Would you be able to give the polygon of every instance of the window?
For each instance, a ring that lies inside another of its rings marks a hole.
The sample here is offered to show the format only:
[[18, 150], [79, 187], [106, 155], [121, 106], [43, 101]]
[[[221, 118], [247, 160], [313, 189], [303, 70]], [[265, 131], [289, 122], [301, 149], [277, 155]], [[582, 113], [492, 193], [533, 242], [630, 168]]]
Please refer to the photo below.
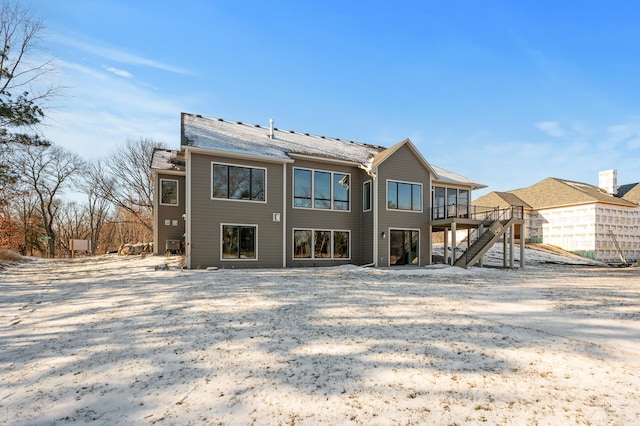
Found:
[[294, 240], [294, 259], [350, 259], [349, 243], [350, 231], [317, 230], [294, 230], [293, 234]]
[[257, 259], [256, 252], [257, 226], [235, 225], [222, 225], [222, 244], [221, 259]]
[[317, 170], [314, 174], [314, 208], [319, 209], [331, 209], [331, 173], [323, 172], [317, 172]]
[[160, 179], [161, 192], [160, 203], [162, 205], [178, 205], [178, 181], [174, 180]]
[[441, 219], [445, 218], [445, 206], [446, 202], [445, 199], [445, 195], [446, 191], [444, 187], [434, 187], [433, 212], [433, 219]]
[[457, 189], [447, 188], [447, 217], [457, 217]]
[[418, 211], [422, 211], [422, 202], [421, 198], [422, 190], [422, 185], [420, 184], [405, 183], [393, 181], [387, 181], [387, 208], [395, 210]]
[[265, 185], [266, 169], [246, 167], [212, 163], [212, 198], [219, 199], [227, 199], [257, 201], [265, 201]]
[[363, 183], [363, 211], [370, 211], [371, 209], [371, 181], [367, 181]]
[[294, 173], [294, 207], [319, 209], [348, 211], [350, 207], [350, 200], [349, 187], [350, 175], [346, 174], [295, 168]]

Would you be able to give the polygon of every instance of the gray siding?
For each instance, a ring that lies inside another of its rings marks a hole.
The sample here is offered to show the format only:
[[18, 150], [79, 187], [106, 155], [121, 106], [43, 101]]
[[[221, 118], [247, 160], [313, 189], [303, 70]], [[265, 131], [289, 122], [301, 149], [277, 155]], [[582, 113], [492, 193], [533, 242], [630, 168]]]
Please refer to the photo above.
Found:
[[[165, 254], [166, 240], [182, 240], [185, 232], [185, 222], [183, 215], [185, 212], [186, 199], [185, 184], [185, 177], [167, 174], [158, 173], [154, 182], [156, 198], [156, 206], [157, 228], [156, 241], [154, 241], [154, 252], [157, 254]], [[178, 180], [178, 206], [160, 205], [160, 179], [174, 180]]]
[[[363, 225], [362, 200], [362, 182], [369, 177], [358, 167], [341, 164], [297, 159], [294, 163], [287, 165], [287, 199], [286, 250], [287, 267], [328, 266], [347, 264], [364, 264], [372, 262], [371, 249], [363, 251], [363, 245], [368, 241], [362, 237], [366, 230], [371, 228], [371, 223]], [[300, 208], [294, 208], [293, 185], [293, 172], [295, 168], [309, 169], [350, 174], [350, 211], [342, 211]], [[335, 259], [294, 259], [293, 254], [293, 229], [334, 230], [350, 230], [350, 252], [351, 258], [347, 260]], [[372, 216], [369, 212], [366, 216]]]
[[[267, 268], [282, 267], [282, 232], [283, 222], [274, 222], [272, 213], [283, 213], [283, 168], [281, 164], [196, 154], [191, 154], [191, 267], [196, 269], [214, 266], [221, 268]], [[212, 162], [262, 168], [266, 169], [266, 202], [260, 202], [233, 200], [220, 200], [211, 198], [211, 178]], [[221, 260], [221, 226], [222, 224], [257, 225], [257, 260]]]
[[[429, 171], [425, 168], [423, 164], [414, 154], [412, 150], [405, 145], [400, 148], [383, 162], [378, 168], [377, 178], [378, 182], [377, 198], [380, 203], [376, 206], [378, 215], [378, 233], [377, 237], [378, 249], [378, 266], [389, 266], [390, 237], [389, 229], [420, 230], [420, 242], [419, 253], [420, 265], [427, 265], [431, 263], [429, 257], [431, 241], [429, 227], [431, 204], [431, 192]], [[412, 212], [414, 211], [387, 210], [387, 180], [416, 183], [422, 184], [422, 213]], [[384, 231], [386, 238], [381, 237]]]

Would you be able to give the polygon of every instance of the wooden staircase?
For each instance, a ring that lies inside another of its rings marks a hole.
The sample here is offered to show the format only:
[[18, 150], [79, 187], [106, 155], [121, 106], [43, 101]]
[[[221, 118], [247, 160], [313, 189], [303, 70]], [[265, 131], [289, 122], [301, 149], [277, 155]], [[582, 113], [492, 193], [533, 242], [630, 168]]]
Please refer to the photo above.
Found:
[[487, 223], [488, 227], [480, 234], [480, 229], [476, 230], [479, 234], [473, 243], [469, 244], [467, 249], [454, 261], [454, 266], [465, 268], [472, 266], [479, 262], [484, 254], [507, 232], [516, 221], [516, 217], [513, 210], [506, 209], [501, 212], [497, 219]]

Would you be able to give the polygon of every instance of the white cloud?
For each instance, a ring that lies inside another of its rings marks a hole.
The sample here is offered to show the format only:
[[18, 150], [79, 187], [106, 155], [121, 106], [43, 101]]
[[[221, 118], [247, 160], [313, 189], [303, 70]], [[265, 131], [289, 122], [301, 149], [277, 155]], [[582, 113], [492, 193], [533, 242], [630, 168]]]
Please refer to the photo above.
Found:
[[114, 67], [108, 66], [104, 66], [103, 68], [107, 71], [113, 74], [121, 77], [130, 79], [133, 78], [133, 74], [125, 70], [122, 70]]
[[566, 134], [565, 130], [563, 129], [558, 121], [542, 121], [544, 122], [539, 122], [535, 124], [538, 129], [550, 136], [556, 138], [560, 138]]
[[174, 73], [187, 75], [192, 73], [190, 71], [183, 68], [167, 64], [140, 56], [109, 46], [102, 45], [100, 42], [81, 40], [80, 37], [69, 37], [59, 34], [55, 34], [51, 36], [50, 41], [56, 42], [102, 58], [121, 63], [133, 65], [139, 65], [154, 68]]

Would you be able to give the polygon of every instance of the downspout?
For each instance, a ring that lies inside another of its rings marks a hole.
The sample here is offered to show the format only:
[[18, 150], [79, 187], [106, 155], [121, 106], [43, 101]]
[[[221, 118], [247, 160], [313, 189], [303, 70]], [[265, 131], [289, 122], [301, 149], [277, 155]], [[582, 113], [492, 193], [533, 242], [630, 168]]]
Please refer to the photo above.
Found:
[[187, 269], [191, 269], [191, 244], [192, 238], [191, 201], [192, 194], [191, 185], [192, 180], [191, 177], [192, 166], [191, 161], [191, 151], [186, 147], [185, 154], [186, 173], [185, 180], [185, 212], [186, 216], [185, 233], [185, 265]]
[[[282, 195], [283, 199], [282, 212], [281, 219], [282, 217], [282, 267], [285, 268], [287, 267], [287, 246], [286, 242], [287, 226], [287, 164], [283, 162], [283, 191]], [[269, 121], [273, 124], [273, 119]]]
[[378, 235], [379, 231], [378, 220], [378, 178], [377, 180], [378, 172], [378, 167], [376, 166], [374, 174], [372, 175], [373, 185], [373, 246], [373, 265], [378, 268], [379, 264], [379, 248]]
[[159, 222], [158, 213], [159, 183], [159, 179], [158, 174], [155, 170], [152, 171], [153, 181], [153, 195], [154, 193], [153, 202], [153, 221], [154, 225], [153, 234], [153, 252], [157, 255], [159, 250], [158, 243], [158, 232]]

